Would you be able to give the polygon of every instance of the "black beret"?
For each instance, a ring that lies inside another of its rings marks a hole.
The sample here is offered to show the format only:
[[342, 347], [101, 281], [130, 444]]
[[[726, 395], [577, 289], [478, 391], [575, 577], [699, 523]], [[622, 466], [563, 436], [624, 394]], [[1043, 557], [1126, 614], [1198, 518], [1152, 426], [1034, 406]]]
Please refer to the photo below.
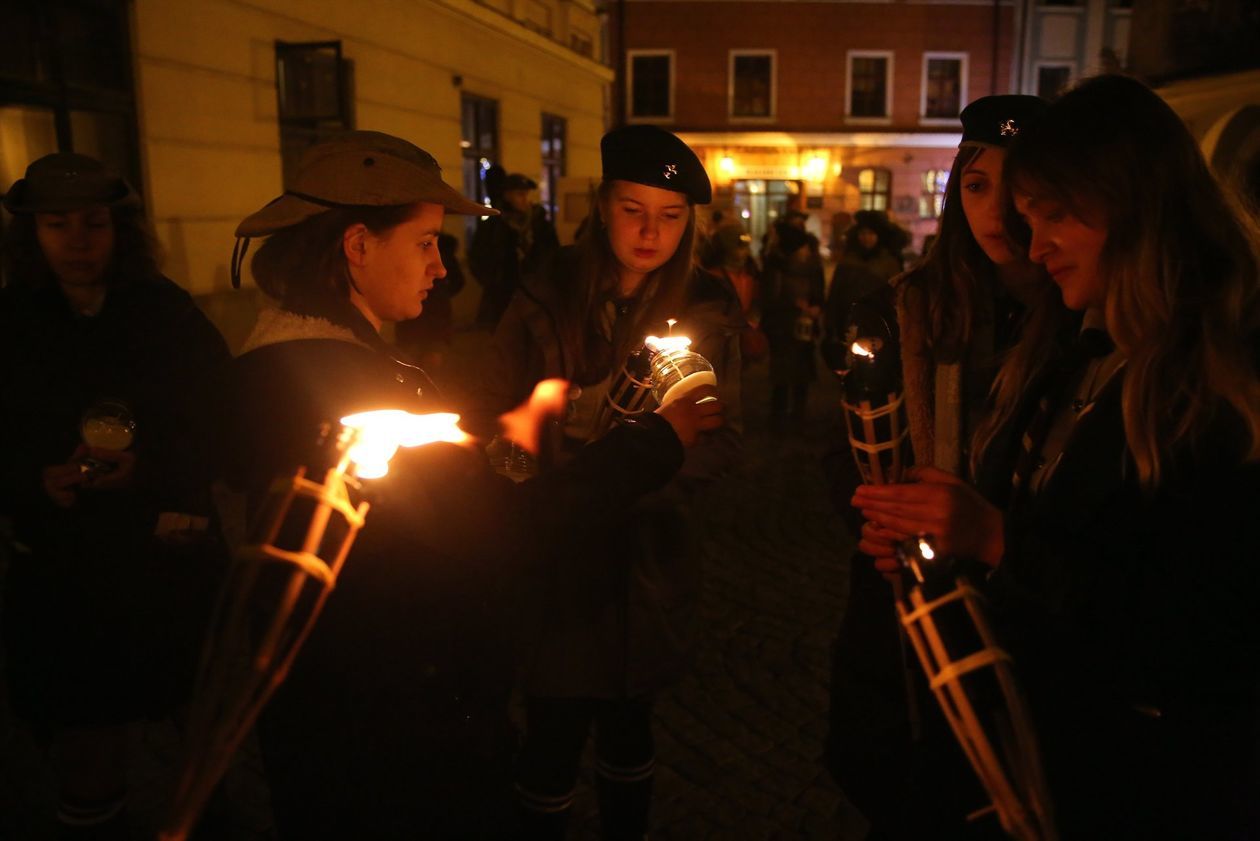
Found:
[[1007, 147], [1024, 130], [1040, 120], [1049, 104], [1039, 97], [1027, 95], [994, 95], [980, 98], [967, 105], [960, 114], [963, 130], [962, 144], [980, 144]]
[[681, 140], [671, 133], [655, 126], [645, 125], [633, 125], [612, 130], [601, 139], [601, 150], [603, 177], [604, 181], [621, 180], [684, 193], [693, 204], [709, 204], [712, 199], [711, 182], [697, 155]]

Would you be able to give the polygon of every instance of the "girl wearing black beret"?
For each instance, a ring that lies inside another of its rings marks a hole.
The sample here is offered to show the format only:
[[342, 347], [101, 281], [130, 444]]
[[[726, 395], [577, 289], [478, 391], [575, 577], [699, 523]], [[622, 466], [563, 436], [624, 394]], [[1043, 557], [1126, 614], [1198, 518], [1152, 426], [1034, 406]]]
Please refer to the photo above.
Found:
[[993, 411], [977, 430], [973, 455], [979, 492], [940, 470], [921, 470], [916, 484], [860, 488], [855, 499], [865, 515], [895, 534], [932, 533], [945, 553], [974, 557], [992, 569], [986, 584], [998, 625], [1027, 689], [1062, 838], [1255, 838], [1259, 832], [1260, 628], [1253, 602], [1260, 583], [1252, 525], [1260, 498], [1260, 378], [1257, 374], [1260, 319], [1260, 247], [1255, 220], [1229, 201], [1182, 121], [1157, 95], [1132, 78], [1105, 76], [1086, 81], [1051, 105], [1043, 121], [1019, 136], [1005, 165], [1016, 218], [1030, 229], [1029, 256], [1046, 267], [1061, 295], [1061, 304], [1040, 302], [995, 380]]
[[695, 270], [696, 205], [711, 201], [710, 183], [696, 155], [674, 135], [651, 126], [634, 126], [609, 132], [602, 141], [604, 175], [582, 236], [517, 293], [495, 335], [493, 360], [485, 375], [481, 401], [492, 415], [517, 402], [540, 378], [560, 376], [576, 384], [564, 429], [565, 451], [575, 452], [600, 436], [611, 422], [607, 396], [612, 377], [648, 335], [667, 335], [669, 318], [679, 320], [673, 334], [686, 336], [716, 370], [718, 402], [707, 402], [705, 430], [674, 483], [624, 515], [622, 524], [557, 551], [556, 570], [538, 579], [523, 602], [532, 610], [524, 620], [523, 686], [527, 697], [527, 731], [518, 782], [529, 837], [563, 838], [584, 744], [594, 723], [602, 821], [606, 838], [642, 838], [647, 829], [654, 759], [650, 722], [652, 693], [678, 679], [688, 660], [699, 574], [682, 504], [698, 483], [713, 478], [733, 463], [740, 445], [739, 334], [744, 324], [737, 296], [726, 279]]

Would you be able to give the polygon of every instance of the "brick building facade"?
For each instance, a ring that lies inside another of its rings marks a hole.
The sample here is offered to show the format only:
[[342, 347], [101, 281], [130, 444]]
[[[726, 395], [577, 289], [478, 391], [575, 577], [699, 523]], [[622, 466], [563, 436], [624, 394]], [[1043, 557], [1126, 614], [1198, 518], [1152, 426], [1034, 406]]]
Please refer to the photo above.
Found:
[[914, 235], [916, 249], [935, 228], [941, 190], [959, 138], [958, 112], [971, 98], [1010, 91], [1014, 29], [1011, 3], [937, 0], [886, 0], [882, 2], [794, 2], [783, 0], [621, 0], [610, 7], [610, 46], [619, 76], [612, 95], [617, 122], [651, 122], [672, 128], [698, 150], [718, 188], [713, 208], [741, 215], [755, 237], [789, 207], [808, 211], [810, 228], [825, 242], [831, 241], [833, 216], [862, 209], [885, 209]]

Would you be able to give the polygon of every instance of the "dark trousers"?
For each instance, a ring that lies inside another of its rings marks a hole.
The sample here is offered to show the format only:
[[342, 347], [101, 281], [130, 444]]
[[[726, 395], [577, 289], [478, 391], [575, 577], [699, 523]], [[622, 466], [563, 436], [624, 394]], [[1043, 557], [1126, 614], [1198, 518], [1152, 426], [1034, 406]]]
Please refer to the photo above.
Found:
[[517, 777], [523, 839], [563, 839], [577, 782], [581, 756], [593, 723], [596, 734], [596, 773], [602, 836], [607, 841], [641, 841], [647, 831], [651, 799], [655, 755], [651, 727], [652, 702], [648, 699], [532, 698], [526, 700], [526, 735], [519, 761]]

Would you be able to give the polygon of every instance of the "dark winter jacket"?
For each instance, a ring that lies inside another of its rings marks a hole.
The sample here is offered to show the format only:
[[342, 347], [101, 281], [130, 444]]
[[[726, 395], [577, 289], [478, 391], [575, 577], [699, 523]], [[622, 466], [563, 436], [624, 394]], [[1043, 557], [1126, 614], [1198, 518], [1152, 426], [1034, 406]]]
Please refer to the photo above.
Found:
[[[537, 596], [526, 601], [536, 609], [523, 616], [523, 681], [526, 692], [542, 697], [636, 697], [673, 683], [686, 668], [691, 648], [700, 573], [692, 533], [684, 513], [689, 491], [733, 468], [741, 448], [739, 335], [744, 326], [738, 299], [725, 279], [702, 271], [695, 276], [674, 334], [691, 336], [694, 348], [714, 366], [727, 422], [688, 451], [683, 469], [665, 491], [626, 508], [620, 521], [579, 546], [582, 562], [570, 573], [561, 568], [562, 556], [553, 557], [553, 566], [532, 580]], [[572, 284], [572, 251], [566, 248], [550, 274], [539, 278], [515, 297], [495, 335], [493, 353], [478, 402], [482, 412], [497, 412], [529, 393], [535, 382], [546, 377], [572, 377], [576, 363], [563, 355], [557, 331], [557, 296]]]
[[[181, 633], [197, 635], [197, 628], [164, 625], [174, 611], [197, 611], [184, 597], [209, 603], [214, 585], [208, 569], [191, 555], [209, 541], [187, 540], [185, 558], [154, 535], [160, 513], [208, 516], [210, 509], [205, 409], [212, 379], [229, 358], [225, 342], [186, 292], [165, 278], [112, 285], [97, 316], [77, 316], [57, 286], [12, 286], [0, 291], [0, 472], [0, 517], [11, 517], [18, 549], [6, 585], [4, 616], [11, 690], [20, 712], [48, 724], [87, 725], [123, 721], [160, 708], [171, 700], [168, 691], [146, 683], [150, 669], [184, 669], [165, 660]], [[67, 463], [80, 442], [83, 413], [101, 399], [125, 402], [136, 420], [134, 481], [125, 489], [80, 490], [72, 508], [57, 507], [42, 489], [42, 469]]]
[[534, 206], [527, 215], [510, 208], [502, 209], [501, 215], [484, 219], [478, 225], [468, 252], [469, 266], [476, 280], [484, 288], [477, 318], [479, 323], [492, 326], [498, 323], [523, 278], [535, 272], [551, 260], [560, 246], [556, 232], [542, 207]]
[[[1012, 653], [1031, 704], [1062, 837], [1142, 838], [1257, 837], [1260, 823], [1260, 624], [1253, 601], [1260, 586], [1260, 567], [1252, 528], [1260, 501], [1260, 463], [1238, 465], [1240, 423], [1223, 410], [1194, 450], [1175, 457], [1159, 490], [1143, 493], [1125, 443], [1121, 410], [1122, 370], [1076, 423], [1051, 474], [1031, 499], [1010, 509], [1006, 518], [1006, 553], [988, 586], [1000, 634]], [[979, 488], [997, 505], [1007, 505], [1021, 438], [1044, 387], [1036, 382], [1027, 390], [1023, 409], [987, 453], [978, 476]]]
[[[500, 837], [511, 813], [510, 764], [513, 742], [506, 701], [513, 677], [507, 607], [515, 600], [514, 579], [608, 519], [672, 475], [683, 457], [677, 437], [661, 418], [624, 429], [558, 472], [518, 486], [492, 472], [480, 452], [442, 443], [398, 453], [386, 478], [367, 484], [372, 509], [314, 632], [265, 714], [260, 732], [282, 837]], [[233, 477], [257, 499], [271, 478], [311, 460], [318, 425], [358, 411], [389, 407], [421, 412], [444, 408], [421, 370], [395, 360], [366, 324], [344, 326], [270, 310], [234, 365], [227, 420]]]

